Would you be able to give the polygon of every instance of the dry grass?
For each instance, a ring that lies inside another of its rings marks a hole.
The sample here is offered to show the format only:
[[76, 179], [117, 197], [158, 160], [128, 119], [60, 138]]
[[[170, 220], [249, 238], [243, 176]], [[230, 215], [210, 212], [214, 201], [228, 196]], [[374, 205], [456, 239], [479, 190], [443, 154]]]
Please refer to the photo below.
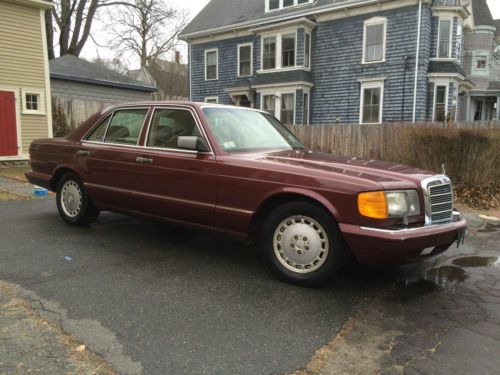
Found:
[[24, 182], [26, 182], [26, 177], [25, 179], [24, 173], [31, 170], [31, 167], [28, 165], [23, 165], [19, 166], [0, 166], [0, 176], [9, 178]]
[[1, 190], [0, 191], [0, 202], [11, 201], [21, 200], [25, 200], [30, 199], [26, 196], [17, 194]]

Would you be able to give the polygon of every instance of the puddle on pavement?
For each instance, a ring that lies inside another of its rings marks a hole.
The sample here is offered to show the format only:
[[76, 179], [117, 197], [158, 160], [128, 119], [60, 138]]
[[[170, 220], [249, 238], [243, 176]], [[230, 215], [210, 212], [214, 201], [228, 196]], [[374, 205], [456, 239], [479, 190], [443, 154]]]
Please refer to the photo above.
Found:
[[429, 293], [438, 290], [443, 290], [447, 292], [453, 292], [458, 284], [465, 281], [468, 277], [465, 271], [461, 267], [445, 265], [440, 267], [420, 270], [420, 272], [407, 277], [403, 280], [402, 285], [405, 292], [415, 296]]
[[489, 267], [493, 265], [497, 262], [498, 258], [496, 257], [486, 257], [472, 256], [470, 257], [464, 257], [453, 260], [453, 264], [460, 267], [470, 268], [485, 267]]

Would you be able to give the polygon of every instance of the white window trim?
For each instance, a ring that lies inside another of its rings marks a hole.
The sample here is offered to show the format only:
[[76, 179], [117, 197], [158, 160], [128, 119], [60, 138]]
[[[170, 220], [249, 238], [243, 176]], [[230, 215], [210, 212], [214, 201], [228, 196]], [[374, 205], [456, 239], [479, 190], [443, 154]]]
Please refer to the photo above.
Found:
[[[363, 30], [363, 49], [362, 64], [369, 64], [384, 63], [386, 60], [386, 54], [387, 32], [387, 17], [374, 17], [364, 21]], [[366, 42], [367, 30], [368, 26], [374, 26], [384, 24], [383, 37], [383, 53], [382, 60], [372, 61], [366, 61]]]
[[[298, 29], [289, 29], [287, 30], [283, 30], [279, 32], [267, 33], [261, 35], [261, 64], [259, 72], [272, 72], [286, 70], [290, 70], [297, 69], [298, 65], [297, 66], [298, 49], [297, 51], [298, 43]], [[290, 34], [295, 34], [295, 65], [288, 67], [282, 67], [282, 36]], [[264, 69], [264, 39], [271, 37], [276, 37], [276, 67], [273, 69]]]
[[16, 125], [17, 145], [18, 151], [18, 155], [14, 157], [0, 157], [0, 160], [16, 159], [24, 155], [23, 150], [22, 128], [21, 125], [21, 108], [19, 94], [19, 89], [14, 87], [8, 86], [0, 86], [0, 91], [10, 92], [14, 93], [15, 101]]
[[437, 88], [439, 87], [446, 87], [445, 98], [445, 115], [446, 117], [448, 113], [449, 97], [450, 85], [450, 81], [434, 81], [433, 100], [433, 108], [432, 121], [435, 122], [436, 120], [436, 110]]
[[294, 98], [294, 109], [293, 124], [291, 125], [296, 125], [297, 106], [297, 102], [296, 91], [298, 90], [292, 89], [294, 90], [288, 89], [276, 91], [272, 89], [268, 89], [257, 92], [261, 95], [260, 100], [260, 109], [264, 112], [264, 103], [263, 96], [274, 96], [275, 100], [275, 111], [274, 115], [277, 119], [281, 121], [281, 113], [282, 95], [293, 94]]
[[[310, 125], [311, 109], [310, 105], [311, 101], [311, 99], [310, 90], [303, 89], [302, 101], [304, 97], [304, 95], [308, 95], [308, 116], [305, 123], [301, 125]], [[304, 102], [303, 100], [302, 107], [302, 120], [304, 117]]]
[[[304, 58], [303, 67], [307, 69], [311, 69], [312, 59], [312, 33], [307, 31], [305, 31], [304, 34]], [[306, 40], [306, 36], [309, 36], [309, 60], [307, 66], [306, 63]]]
[[[218, 48], [212, 48], [214, 49], [209, 49], [205, 50], [205, 62], [204, 66], [205, 74], [205, 81], [209, 81], [218, 80], [219, 78], [219, 72], [218, 67], [219, 69], [219, 52]], [[207, 54], [214, 52], [216, 53], [216, 78], [212, 78], [208, 79], [207, 76], [207, 71], [208, 67], [207, 62]]]
[[[238, 77], [245, 77], [252, 76], [253, 74], [253, 57], [254, 59], [253, 50], [253, 44], [251, 41], [250, 43], [246, 43], [238, 44], [237, 47], [237, 65]], [[240, 48], [244, 47], [248, 47], [249, 45], [250, 49], [250, 74], [248, 75], [241, 75], [240, 68]]]
[[[453, 37], [454, 21], [454, 17], [448, 16], [445, 17], [441, 16], [440, 18], [439, 16], [438, 27], [438, 33], [436, 51], [436, 58], [441, 60], [442, 59], [451, 59], [458, 60], [452, 57], [453, 40], [452, 35]], [[439, 57], [439, 51], [441, 32], [441, 21], [450, 21], [449, 41], [449, 45], [448, 56], [446, 57]]]
[[[489, 77], [490, 73], [490, 70], [489, 61], [491, 57], [491, 52], [489, 52], [485, 50], [477, 50], [472, 53], [471, 70], [471, 76], [481, 77], [485, 78]], [[486, 63], [485, 68], [477, 68], [477, 60], [482, 59], [483, 57]]]
[[[384, 90], [385, 82], [384, 78], [379, 80], [370, 80], [362, 82], [361, 81], [360, 102], [360, 109], [359, 124], [366, 125], [370, 125], [381, 124], [383, 120], [384, 98]], [[381, 91], [380, 105], [379, 116], [379, 121], [375, 123], [363, 123], [364, 108], [365, 90], [367, 89], [371, 89], [373, 88], [379, 88]]]
[[[37, 88], [22, 88], [21, 91], [22, 110], [22, 114], [29, 115], [46, 115], [46, 111], [45, 94], [43, 89]], [[27, 109], [26, 102], [26, 95], [35, 95], [39, 96], [38, 110], [31, 110]]]
[[316, 0], [309, 0], [306, 2], [302, 4], [298, 4], [298, 0], [294, 0], [293, 5], [285, 7], [283, 7], [283, 0], [279, 0], [279, 7], [276, 9], [270, 9], [270, 0], [265, 0], [265, 11], [266, 13], [279, 11], [285, 9], [290, 9], [292, 8], [305, 6], [310, 4], [314, 2]]
[[205, 103], [209, 103], [210, 100], [215, 100], [215, 101], [218, 105], [219, 101], [219, 97], [217, 96], [212, 96], [208, 97], [205, 97], [204, 100]]

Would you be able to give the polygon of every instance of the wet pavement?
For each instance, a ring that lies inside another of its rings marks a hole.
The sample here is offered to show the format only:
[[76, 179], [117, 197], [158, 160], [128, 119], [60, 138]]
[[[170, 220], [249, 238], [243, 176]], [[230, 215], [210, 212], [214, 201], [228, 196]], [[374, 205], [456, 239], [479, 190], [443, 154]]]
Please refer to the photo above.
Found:
[[[99, 371], [112, 370], [122, 374], [305, 374], [309, 375], [358, 374], [497, 374], [500, 367], [500, 223], [471, 216], [471, 230], [464, 246], [452, 248], [442, 256], [422, 264], [385, 270], [356, 269], [319, 289], [298, 288], [279, 282], [268, 270], [258, 249], [245, 247], [226, 238], [105, 213], [92, 228], [70, 228], [59, 219], [53, 197], [47, 199], [0, 203], [0, 324], [0, 375], [22, 373], [11, 367], [20, 363], [36, 372], [37, 365], [59, 361], [61, 373], [83, 374], [96, 363], [103, 364]], [[81, 363], [91, 364], [79, 372], [66, 361], [81, 345], [85, 346], [84, 354], [95, 355]], [[17, 340], [18, 350], [5, 340], [16, 336], [31, 337], [28, 341]], [[48, 332], [32, 328], [48, 326]]]
[[304, 370], [294, 373], [298, 375], [371, 374], [377, 373], [390, 374], [500, 374], [500, 227], [495, 223], [490, 223], [472, 218], [472, 226], [465, 246], [451, 249], [438, 259], [416, 266], [403, 267], [387, 271], [385, 275], [377, 273], [374, 278], [385, 278], [394, 282], [384, 290], [380, 290], [376, 298], [369, 299], [360, 304], [354, 316], [345, 324], [343, 329], [330, 343], [319, 350]]

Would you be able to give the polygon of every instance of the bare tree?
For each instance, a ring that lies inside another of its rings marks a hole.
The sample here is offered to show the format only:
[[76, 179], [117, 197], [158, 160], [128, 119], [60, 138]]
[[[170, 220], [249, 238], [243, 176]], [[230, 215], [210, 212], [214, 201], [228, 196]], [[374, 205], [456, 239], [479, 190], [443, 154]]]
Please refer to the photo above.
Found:
[[68, 54], [79, 56], [86, 43], [91, 35], [92, 26], [95, 19], [100, 8], [115, 6], [119, 5], [129, 7], [134, 7], [132, 0], [53, 0], [54, 5], [51, 12], [47, 12], [45, 17], [48, 45], [48, 54], [50, 59], [55, 58], [55, 36], [58, 36], [58, 43], [60, 56]]
[[91, 62], [97, 65], [116, 72], [122, 74], [126, 75], [128, 72], [128, 70], [124, 63], [117, 57], [109, 59], [100, 57], [95, 57], [97, 58], [92, 59]]
[[167, 0], [132, 0], [133, 7], [123, 7], [114, 15], [113, 40], [111, 46], [122, 53], [130, 52], [140, 60], [141, 67], [145, 67], [157, 60], [165, 56], [168, 52], [173, 50], [178, 43], [177, 37], [180, 32], [187, 24], [187, 14], [172, 7]]

